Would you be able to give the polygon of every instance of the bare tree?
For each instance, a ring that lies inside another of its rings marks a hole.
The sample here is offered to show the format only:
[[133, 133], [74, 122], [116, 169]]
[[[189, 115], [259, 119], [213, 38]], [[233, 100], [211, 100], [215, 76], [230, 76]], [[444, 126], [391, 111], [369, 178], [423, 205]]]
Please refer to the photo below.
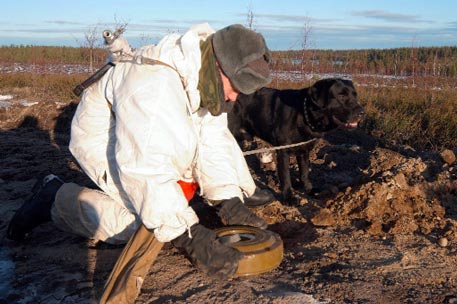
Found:
[[84, 35], [85, 42], [84, 44], [89, 50], [89, 73], [93, 73], [94, 50], [98, 45], [99, 41], [101, 37], [102, 36], [98, 37], [100, 33], [99, 32], [98, 25], [94, 25], [96, 26], [90, 27], [88, 29]]
[[398, 59], [398, 52], [399, 51], [395, 50], [394, 61], [394, 76], [397, 76]]
[[[305, 72], [306, 65], [310, 58], [309, 57], [309, 51], [311, 43], [311, 36], [313, 29], [310, 18], [306, 17], [302, 28], [301, 39], [301, 53], [300, 64], [302, 73], [304, 74]], [[314, 67], [314, 52], [313, 55], [311, 59], [311, 71], [309, 72], [313, 73]]]
[[251, 30], [255, 31], [254, 22], [254, 15], [252, 7], [252, 3], [251, 1], [248, 7], [247, 18], [247, 28]]
[[415, 87], [416, 83], [415, 85], [416, 63], [417, 59], [414, 50], [415, 52], [416, 46], [416, 35], [414, 35], [412, 39], [411, 50], [410, 49], [411, 63], [411, 70], [412, 82], [412, 86]]

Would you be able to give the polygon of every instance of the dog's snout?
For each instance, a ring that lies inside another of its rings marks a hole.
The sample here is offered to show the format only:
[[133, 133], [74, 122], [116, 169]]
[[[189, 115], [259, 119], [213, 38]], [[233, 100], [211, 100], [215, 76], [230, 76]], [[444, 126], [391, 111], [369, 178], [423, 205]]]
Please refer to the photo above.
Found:
[[357, 116], [359, 117], [363, 117], [366, 113], [365, 114], [365, 109], [363, 107], [359, 106], [356, 111], [355, 110]]

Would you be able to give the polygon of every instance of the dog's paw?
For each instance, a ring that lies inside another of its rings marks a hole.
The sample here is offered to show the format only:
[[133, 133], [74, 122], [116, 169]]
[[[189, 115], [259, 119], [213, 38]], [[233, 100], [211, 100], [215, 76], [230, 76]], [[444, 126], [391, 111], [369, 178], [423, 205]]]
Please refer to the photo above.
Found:
[[285, 191], [287, 192], [283, 192], [282, 196], [283, 202], [284, 205], [291, 206], [298, 206], [300, 202], [300, 200], [294, 196], [292, 191]]
[[296, 198], [297, 197], [293, 197], [291, 198], [290, 198], [286, 200], [284, 200], [284, 205], [292, 207], [296, 207], [300, 206], [300, 199]]
[[308, 180], [304, 181], [302, 181], [301, 184], [302, 189], [303, 187], [304, 192], [308, 194], [312, 192], [313, 191], [313, 187], [312, 183]]

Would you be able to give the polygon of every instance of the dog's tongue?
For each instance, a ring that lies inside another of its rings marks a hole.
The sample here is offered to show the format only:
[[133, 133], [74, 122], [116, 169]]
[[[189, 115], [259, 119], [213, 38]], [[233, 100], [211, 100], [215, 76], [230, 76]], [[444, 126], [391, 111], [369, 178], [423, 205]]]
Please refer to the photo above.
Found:
[[351, 123], [345, 123], [345, 127], [355, 128], [359, 125], [358, 124], [357, 122], [353, 122]]

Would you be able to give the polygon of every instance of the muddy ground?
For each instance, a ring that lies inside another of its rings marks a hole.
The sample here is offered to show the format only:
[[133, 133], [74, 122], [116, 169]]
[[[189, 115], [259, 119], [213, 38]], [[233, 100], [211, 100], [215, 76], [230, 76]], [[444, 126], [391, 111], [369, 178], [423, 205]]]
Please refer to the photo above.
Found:
[[[276, 172], [259, 167], [254, 156], [247, 156], [254, 176], [260, 186], [273, 188], [278, 199], [270, 205], [254, 211], [269, 223], [269, 229], [279, 234], [284, 242], [284, 257], [279, 267], [268, 273], [256, 276], [216, 282], [199, 272], [176, 250], [167, 243], [148, 273], [136, 303], [457, 303], [457, 166], [452, 151], [434, 154], [414, 150], [408, 147], [393, 147], [361, 131], [349, 132], [341, 130], [330, 133], [319, 141], [312, 153], [311, 179], [318, 192], [308, 195], [298, 189], [295, 194], [299, 202], [299, 206], [291, 206], [281, 203]], [[82, 238], [59, 231], [50, 223], [37, 227], [26, 241], [18, 243], [7, 240], [4, 236], [8, 222], [30, 193], [38, 175], [45, 170], [50, 170], [67, 181], [74, 181], [87, 186], [94, 186], [81, 172], [67, 149], [70, 120], [76, 105], [41, 101], [35, 105], [27, 107], [18, 105], [0, 109], [0, 233], [1, 237], [0, 258], [0, 303], [93, 303], [99, 297], [104, 283], [122, 248], [100, 244], [94, 244]], [[292, 175], [297, 178], [297, 167], [292, 165]], [[198, 205], [202, 203], [198, 198], [192, 203]]]

